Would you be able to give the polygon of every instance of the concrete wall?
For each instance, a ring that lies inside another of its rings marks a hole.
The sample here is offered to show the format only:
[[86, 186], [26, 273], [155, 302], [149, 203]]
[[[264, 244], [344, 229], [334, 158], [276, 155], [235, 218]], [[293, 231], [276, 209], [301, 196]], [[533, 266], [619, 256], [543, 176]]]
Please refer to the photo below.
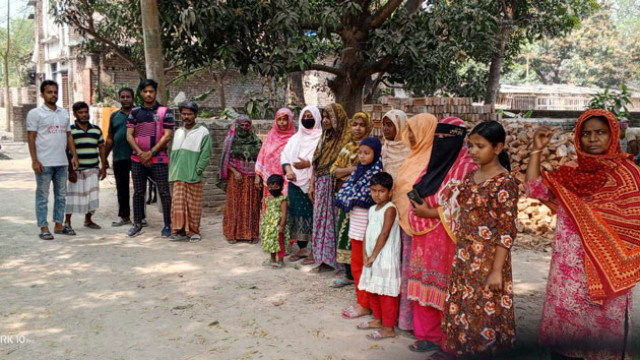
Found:
[[27, 138], [26, 121], [27, 113], [32, 109], [37, 106], [34, 104], [24, 104], [26, 105], [15, 106], [13, 107], [12, 122], [12, 126], [13, 140], [17, 142], [27, 142]]

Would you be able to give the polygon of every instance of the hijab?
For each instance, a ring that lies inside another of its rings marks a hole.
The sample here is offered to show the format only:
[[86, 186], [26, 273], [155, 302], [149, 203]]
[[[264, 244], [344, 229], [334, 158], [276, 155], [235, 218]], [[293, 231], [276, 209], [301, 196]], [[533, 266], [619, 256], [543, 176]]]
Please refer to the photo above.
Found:
[[[402, 137], [405, 144], [411, 151], [399, 169], [394, 180], [394, 194], [393, 201], [398, 209], [399, 221], [401, 227], [407, 234], [412, 235], [412, 231], [408, 219], [409, 213], [411, 206], [407, 193], [412, 190], [414, 185], [423, 171], [427, 168], [431, 155], [435, 131], [437, 124], [437, 119], [433, 115], [426, 113], [422, 113], [414, 116], [407, 120], [407, 125], [403, 131]], [[408, 138], [409, 128], [413, 133], [416, 141], [415, 145], [412, 146]]]
[[435, 194], [440, 187], [451, 168], [458, 159], [459, 154], [465, 141], [467, 130], [462, 120], [454, 117], [450, 117], [442, 120], [437, 124], [432, 149], [431, 158], [424, 174], [420, 179], [413, 187], [422, 198]]
[[[431, 155], [428, 165], [423, 171], [414, 187], [429, 207], [438, 208], [442, 190], [450, 183], [460, 183], [466, 175], [477, 168], [467, 151], [465, 135], [467, 130], [464, 121], [455, 117], [450, 117], [441, 120], [436, 127]], [[409, 214], [409, 222], [411, 226], [413, 235], [422, 235], [436, 228], [442, 222], [437, 218], [424, 218], [416, 216], [411, 206]]]
[[[291, 182], [297, 186], [305, 193], [307, 193], [313, 169], [312, 167], [304, 169], [296, 169], [293, 164], [301, 159], [311, 161], [315, 150], [322, 134], [321, 121], [321, 117], [319, 109], [315, 106], [306, 106], [300, 113], [298, 130], [289, 140], [282, 151], [280, 159], [282, 165], [286, 164], [290, 164], [293, 172], [296, 176], [296, 181]], [[307, 111], [311, 113], [315, 121], [314, 127], [310, 129], [305, 128], [302, 124], [302, 120]]]
[[[331, 173], [337, 168], [345, 168], [357, 165], [357, 151], [359, 147], [361, 139], [357, 140], [353, 138], [353, 134], [350, 134], [350, 140], [346, 143], [345, 143], [338, 155], [336, 160], [331, 168]], [[357, 112], [352, 119], [361, 118], [365, 120], [365, 133], [363, 138], [368, 137], [373, 127], [373, 124], [371, 120], [371, 116], [367, 113], [361, 112]], [[340, 185], [336, 188], [339, 189]], [[349, 176], [345, 176], [345, 179]]]
[[336, 160], [342, 148], [349, 138], [351, 132], [349, 126], [349, 120], [343, 106], [337, 103], [333, 103], [325, 109], [329, 116], [331, 123], [331, 129], [323, 129], [322, 137], [315, 151], [313, 158], [313, 163], [314, 175], [318, 177], [330, 174], [330, 169]]
[[[280, 160], [282, 152], [288, 141], [296, 132], [294, 124], [294, 114], [289, 108], [281, 108], [276, 112], [273, 126], [267, 135], [263, 143], [257, 158], [255, 169], [257, 174], [261, 176], [265, 185], [268, 177], [274, 174], [284, 175]], [[288, 122], [286, 130], [279, 130], [277, 119], [281, 117], [286, 114]], [[283, 190], [286, 195], [286, 179]]]
[[223, 145], [223, 152], [220, 161], [220, 179], [225, 180], [228, 175], [228, 170], [230, 159], [236, 159], [247, 162], [255, 162], [261, 147], [261, 141], [251, 129], [246, 130], [239, 126], [240, 123], [248, 121], [252, 126], [252, 120], [246, 115], [240, 115], [232, 124]]
[[[615, 116], [606, 110], [592, 109], [583, 113], [577, 121], [574, 139], [574, 144], [578, 155], [577, 163], [562, 166], [553, 172], [543, 172], [543, 177], [546, 185], [565, 208], [575, 224], [585, 251], [584, 262], [589, 294], [592, 301], [600, 303], [629, 291], [640, 279], [640, 208], [640, 168], [633, 163], [632, 155], [621, 152], [619, 141], [620, 129]], [[594, 116], [604, 117], [607, 121], [611, 133], [609, 146], [604, 154], [589, 154], [582, 150], [580, 141], [582, 129], [585, 123]]]
[[403, 111], [397, 110], [391, 110], [384, 115], [383, 119], [386, 117], [390, 119], [396, 128], [396, 135], [394, 140], [385, 140], [382, 150], [382, 161], [384, 165], [384, 171], [388, 172], [395, 180], [397, 172], [400, 167], [411, 151], [411, 148], [407, 146], [403, 140], [402, 135], [405, 125], [407, 117]]
[[370, 191], [370, 181], [372, 176], [382, 170], [381, 151], [382, 146], [378, 137], [369, 137], [364, 139], [360, 142], [360, 146], [368, 146], [374, 151], [374, 158], [372, 162], [366, 165], [358, 164], [356, 169], [349, 177], [342, 186], [336, 198], [336, 205], [345, 212], [351, 211], [354, 206], [361, 207], [367, 209], [374, 204]]

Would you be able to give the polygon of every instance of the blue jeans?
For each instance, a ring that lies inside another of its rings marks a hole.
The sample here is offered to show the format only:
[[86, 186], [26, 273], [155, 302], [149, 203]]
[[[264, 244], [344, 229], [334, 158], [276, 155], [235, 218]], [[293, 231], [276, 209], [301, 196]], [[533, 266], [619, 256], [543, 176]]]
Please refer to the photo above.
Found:
[[36, 191], [36, 214], [38, 227], [44, 227], [48, 226], [47, 218], [48, 214], [48, 210], [47, 206], [48, 202], [50, 183], [53, 182], [54, 194], [54, 211], [53, 218], [55, 223], [64, 223], [67, 190], [68, 170], [68, 166], [45, 167], [40, 174], [35, 174], [37, 186]]

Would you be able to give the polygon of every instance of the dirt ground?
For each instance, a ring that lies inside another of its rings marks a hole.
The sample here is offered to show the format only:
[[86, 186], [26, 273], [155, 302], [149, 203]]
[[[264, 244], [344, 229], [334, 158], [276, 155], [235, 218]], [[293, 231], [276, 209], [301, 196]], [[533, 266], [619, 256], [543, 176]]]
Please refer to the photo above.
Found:
[[[82, 218], [75, 215], [73, 221], [78, 234], [75, 238], [58, 235], [54, 241], [46, 242], [38, 239], [34, 210], [35, 184], [26, 145], [6, 142], [1, 152], [13, 159], [0, 161], [0, 359], [106, 359], [157, 360], [198, 359], [425, 359], [425, 354], [410, 353], [407, 347], [413, 340], [405, 334], [391, 340], [373, 342], [366, 339], [364, 331], [356, 330], [357, 320], [342, 320], [340, 310], [354, 301], [353, 287], [336, 290], [327, 287], [333, 273], [311, 274], [308, 267], [291, 264], [281, 270], [273, 270], [260, 266], [266, 256], [258, 245], [228, 244], [221, 234], [222, 215], [209, 213], [203, 219], [203, 241], [199, 243], [172, 243], [160, 237], [161, 213], [157, 204], [148, 208], [149, 225], [144, 235], [128, 239], [125, 228], [112, 228], [110, 223], [118, 212], [113, 176], [101, 182], [100, 209], [94, 218], [103, 230], [92, 230], [81, 227]], [[550, 253], [515, 248], [513, 253], [518, 339], [521, 349], [512, 359], [547, 359], [546, 351], [537, 347], [536, 342]], [[637, 347], [640, 340], [636, 331], [633, 343]], [[637, 311], [633, 320], [638, 324], [639, 316]]]

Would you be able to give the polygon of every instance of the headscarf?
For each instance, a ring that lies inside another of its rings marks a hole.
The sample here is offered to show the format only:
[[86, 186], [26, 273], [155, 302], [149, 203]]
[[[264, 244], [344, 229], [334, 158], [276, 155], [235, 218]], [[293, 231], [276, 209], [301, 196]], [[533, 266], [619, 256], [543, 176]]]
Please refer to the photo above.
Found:
[[[618, 140], [620, 132], [617, 120], [612, 113], [601, 109], [591, 109], [583, 113], [578, 120], [573, 141], [578, 155], [577, 164], [563, 165], [553, 172], [542, 172], [545, 183], [559, 201], [568, 211], [575, 224], [585, 251], [585, 267], [589, 292], [592, 301], [601, 303], [605, 300], [621, 295], [633, 288], [640, 279], [640, 170], [633, 162], [632, 155], [623, 153]], [[586, 121], [595, 116], [600, 116], [607, 119], [611, 134], [609, 146], [604, 154], [597, 155], [585, 153], [582, 149], [580, 141], [582, 129]]]
[[370, 191], [370, 181], [372, 176], [382, 170], [381, 151], [382, 146], [378, 137], [369, 137], [364, 139], [360, 142], [360, 146], [367, 146], [374, 150], [374, 158], [372, 162], [366, 165], [358, 164], [356, 169], [349, 177], [342, 186], [336, 198], [336, 205], [345, 212], [349, 212], [355, 206], [361, 207], [367, 209], [374, 204]]
[[[433, 115], [426, 113], [413, 116], [407, 121], [407, 125], [403, 131], [402, 137], [407, 147], [411, 149], [410, 153], [405, 159], [394, 180], [394, 194], [393, 201], [398, 209], [399, 221], [401, 227], [407, 234], [412, 235], [412, 230], [408, 220], [411, 204], [406, 194], [412, 190], [415, 183], [428, 164], [431, 157], [432, 146], [437, 123], [437, 119]], [[409, 128], [413, 132], [416, 142], [412, 147], [408, 139]]]
[[[281, 108], [276, 113], [273, 126], [266, 136], [261, 149], [258, 155], [255, 168], [257, 174], [262, 177], [264, 185], [266, 186], [266, 182], [269, 176], [275, 174], [284, 175], [280, 160], [282, 152], [288, 141], [296, 132], [294, 124], [294, 114], [289, 108]], [[288, 127], [284, 130], [280, 130], [278, 126], [277, 121], [282, 115], [286, 115], [288, 119]], [[283, 187], [283, 193], [286, 194], [287, 183], [285, 178], [285, 183]]]
[[384, 115], [383, 118], [387, 117], [392, 121], [396, 129], [396, 135], [394, 140], [385, 140], [382, 150], [382, 160], [384, 167], [384, 171], [390, 174], [395, 180], [398, 170], [411, 151], [411, 148], [407, 146], [403, 140], [402, 136], [407, 117], [403, 111], [397, 110], [391, 110]]
[[[297, 169], [292, 165], [300, 159], [311, 161], [319, 140], [322, 134], [321, 121], [321, 117], [319, 109], [315, 106], [306, 106], [300, 113], [298, 130], [289, 140], [283, 150], [280, 158], [281, 164], [290, 164], [293, 172], [296, 176], [296, 181], [292, 182], [301, 189], [304, 193], [308, 193], [309, 184], [312, 174], [313, 168], [311, 167], [304, 169]], [[306, 129], [302, 124], [302, 120], [306, 111], [309, 111], [313, 116], [315, 123], [313, 129]]]
[[[338, 155], [337, 159], [331, 167], [332, 174], [337, 168], [345, 168], [357, 165], [357, 152], [361, 140], [354, 139], [352, 133], [350, 139], [350, 140], [344, 145]], [[365, 133], [363, 138], [368, 137], [373, 127], [371, 117], [368, 113], [358, 112], [353, 117], [353, 119], [362, 118], [365, 120]], [[342, 186], [336, 186], [338, 190]], [[343, 180], [347, 178], [347, 175]], [[341, 181], [337, 181], [341, 184]]]
[[[224, 142], [222, 155], [220, 161], [220, 179], [225, 180], [228, 176], [228, 171], [230, 160], [235, 159], [248, 163], [254, 163], [261, 148], [261, 141], [255, 134], [252, 129], [246, 130], [238, 126], [240, 123], [248, 121], [252, 125], [252, 120], [246, 115], [241, 115], [232, 123]], [[246, 168], [255, 168], [255, 164], [247, 164]]]
[[[430, 160], [427, 167], [423, 171], [413, 188], [417, 190], [430, 209], [439, 207], [440, 194], [450, 181], [461, 182], [466, 175], [477, 168], [467, 151], [465, 144], [466, 127], [464, 121], [455, 117], [450, 117], [441, 120], [436, 127]], [[441, 221], [437, 218], [424, 218], [416, 216], [411, 206], [409, 213], [409, 221], [414, 235], [422, 235], [434, 229]]]
[[325, 109], [327, 112], [331, 121], [332, 129], [323, 129], [322, 137], [315, 151], [313, 158], [313, 165], [314, 175], [318, 177], [328, 175], [331, 167], [336, 160], [340, 151], [349, 138], [350, 133], [349, 124], [349, 120], [343, 106], [337, 103], [333, 103]]

